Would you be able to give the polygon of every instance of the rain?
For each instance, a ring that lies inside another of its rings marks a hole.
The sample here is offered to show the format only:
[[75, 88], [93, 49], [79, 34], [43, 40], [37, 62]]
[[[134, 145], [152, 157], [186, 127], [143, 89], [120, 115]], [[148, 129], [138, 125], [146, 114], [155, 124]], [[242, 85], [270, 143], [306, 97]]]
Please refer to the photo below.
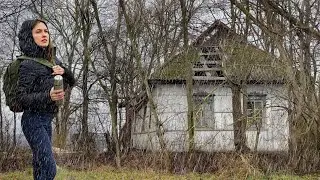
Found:
[[0, 179], [239, 179], [269, 179], [276, 178], [298, 179], [319, 178], [319, 107], [320, 97], [318, 72], [320, 52], [319, 10], [320, 2], [303, 0], [299, 1], [287, 0], [280, 1], [232, 0], [141, 0], [133, 1], [119, 0], [101, 1], [97, 0], [51, 1], [38, 0], [28, 1], [1, 0], [0, 7], [0, 115]]

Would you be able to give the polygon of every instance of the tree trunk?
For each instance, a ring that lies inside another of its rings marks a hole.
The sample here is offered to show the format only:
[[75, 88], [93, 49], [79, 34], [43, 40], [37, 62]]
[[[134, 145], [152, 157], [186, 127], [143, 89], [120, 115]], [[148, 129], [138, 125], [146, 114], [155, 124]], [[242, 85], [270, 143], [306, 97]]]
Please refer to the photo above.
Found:
[[[301, 32], [297, 32], [302, 52], [303, 52], [300, 58], [299, 67], [299, 76], [296, 78], [300, 85], [301, 91], [300, 93], [297, 92], [299, 97], [294, 99], [295, 101], [293, 103], [297, 109], [302, 111], [296, 115], [292, 121], [291, 129], [293, 133], [291, 137], [292, 138], [291, 145], [292, 150], [289, 151], [290, 153], [291, 166], [295, 169], [302, 172], [312, 172], [317, 170], [320, 161], [319, 146], [320, 148], [319, 137], [319, 132], [318, 127], [319, 121], [318, 106], [316, 100], [317, 96], [315, 90], [315, 80], [312, 76], [311, 67], [312, 59], [312, 55], [310, 52], [311, 48], [310, 44], [312, 44], [310, 32], [303, 32], [299, 31]], [[300, 23], [307, 24], [311, 24], [311, 6], [309, 1], [305, 0], [302, 2], [303, 6], [303, 10], [300, 15]], [[317, 73], [316, 70], [312, 73]], [[293, 91], [297, 91], [294, 88]]]
[[89, 41], [91, 30], [91, 26], [90, 15], [88, 3], [83, 0], [80, 2], [77, 1], [78, 7], [79, 9], [80, 7], [81, 21], [81, 25], [83, 37], [82, 41], [83, 47], [83, 53], [84, 57], [83, 60], [83, 64], [82, 87], [83, 99], [82, 108], [81, 129], [80, 144], [80, 148], [83, 152], [84, 154], [85, 160], [89, 160], [90, 157], [92, 153], [92, 139], [89, 135], [88, 123], [89, 103], [88, 84], [89, 66], [90, 56], [89, 45]]
[[66, 147], [68, 131], [68, 123], [70, 115], [70, 103], [71, 89], [67, 89], [65, 93], [65, 97], [63, 106], [60, 109], [59, 117], [56, 117], [56, 132], [55, 139], [54, 143], [56, 147], [63, 149]]
[[144, 82], [143, 83], [150, 105], [150, 109], [155, 120], [156, 128], [157, 126], [156, 132], [158, 139], [159, 137], [160, 150], [166, 152], [166, 144], [164, 138], [164, 132], [163, 128], [162, 123], [159, 118], [158, 115], [155, 102], [154, 102], [151, 90], [148, 81], [148, 77], [144, 70], [143, 71], [142, 63], [141, 54], [138, 49], [138, 45], [134, 34], [134, 30], [133, 24], [130, 18], [127, 13], [126, 8], [126, 7], [123, 0], [119, 0], [119, 5], [122, 10], [123, 13], [125, 18], [129, 38], [132, 44], [133, 56], [135, 57], [137, 65], [138, 73], [140, 75], [140, 79]]
[[184, 55], [183, 59], [187, 59], [188, 67], [186, 79], [186, 86], [187, 98], [188, 110], [187, 114], [188, 124], [188, 142], [189, 152], [193, 152], [195, 148], [194, 138], [195, 132], [194, 128], [195, 128], [194, 120], [193, 95], [193, 69], [192, 71], [193, 66], [192, 59], [195, 56], [190, 56], [189, 51], [189, 46], [188, 41], [189, 43], [188, 36], [188, 23], [187, 10], [186, 3], [184, 0], [180, 0], [181, 11], [182, 15], [182, 27], [183, 35]]
[[[98, 11], [97, 3], [95, 0], [91, 0], [90, 2], [92, 7], [93, 7], [95, 17], [102, 40], [102, 44], [104, 48], [104, 54], [109, 62], [110, 66], [109, 70], [110, 82], [111, 89], [110, 90], [99, 80], [100, 84], [106, 92], [109, 104], [110, 114], [111, 114], [112, 130], [112, 142], [111, 144], [115, 146], [115, 147], [111, 149], [115, 149], [115, 154], [116, 164], [118, 168], [121, 168], [121, 153], [119, 140], [118, 127], [118, 122], [117, 109], [118, 105], [117, 82], [116, 72], [117, 50], [117, 45], [119, 38], [121, 16], [120, 10], [118, 10], [118, 21], [115, 39], [116, 39], [113, 45], [112, 46], [112, 53], [109, 52], [108, 47], [107, 41], [104, 35], [100, 20], [100, 19]], [[107, 93], [111, 90], [111, 94]]]
[[[0, 144], [4, 144], [4, 139], [3, 124], [4, 124], [2, 110], [2, 93], [0, 90]], [[2, 145], [0, 148], [0, 152], [4, 150], [4, 148]], [[0, 77], [2, 77], [3, 70], [1, 71], [1, 75]]]
[[120, 148], [118, 135], [118, 131], [117, 114], [117, 96], [112, 95], [112, 104], [114, 105], [110, 105], [110, 111], [112, 123], [112, 138], [115, 146], [116, 160], [117, 167], [120, 168], [121, 166], [120, 152]]
[[116, 69], [116, 65], [115, 60], [117, 59], [113, 58], [115, 59], [111, 61], [110, 70], [111, 97], [111, 102], [109, 102], [111, 118], [112, 122], [112, 138], [115, 143], [116, 157], [116, 163], [118, 168], [122, 167], [121, 166], [120, 153], [120, 148], [118, 132], [118, 121], [117, 110], [118, 100], [117, 89], [115, 69]]
[[120, 143], [122, 144], [124, 151], [128, 151], [130, 149], [131, 145], [131, 130], [134, 114], [134, 109], [130, 105], [126, 105], [126, 120], [125, 124], [122, 129], [121, 132], [120, 139]]
[[233, 117], [234, 137], [234, 143], [236, 152], [240, 153], [244, 153], [249, 151], [251, 150], [247, 147], [246, 130], [246, 118], [247, 117], [243, 116], [242, 110], [241, 94], [241, 86], [239, 85], [233, 84], [231, 85], [232, 95], [232, 102], [233, 114], [232, 112]]
[[[81, 129], [81, 147], [85, 154], [90, 154], [90, 149], [88, 140], [89, 140], [88, 121], [88, 115], [89, 109], [88, 111], [89, 106], [88, 87], [87, 81], [88, 79], [88, 64], [89, 58], [87, 50], [85, 50], [84, 64], [82, 65], [84, 66], [82, 86], [83, 98], [82, 110]], [[84, 48], [86, 49], [87, 47], [85, 46]]]

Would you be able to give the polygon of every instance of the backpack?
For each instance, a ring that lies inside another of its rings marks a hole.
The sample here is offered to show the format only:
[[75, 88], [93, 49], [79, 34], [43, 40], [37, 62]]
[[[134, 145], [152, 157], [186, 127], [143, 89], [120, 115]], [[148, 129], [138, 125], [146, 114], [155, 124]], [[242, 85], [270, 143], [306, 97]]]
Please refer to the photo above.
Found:
[[25, 56], [18, 56], [17, 59], [10, 63], [7, 68], [3, 77], [3, 90], [5, 94], [6, 105], [8, 105], [11, 111], [16, 112], [23, 112], [23, 108], [22, 108], [21, 104], [18, 103], [16, 95], [19, 76], [19, 69], [20, 65], [23, 60], [32, 60], [50, 68], [52, 68], [53, 64], [48, 61], [44, 59], [38, 58], [33, 58]]

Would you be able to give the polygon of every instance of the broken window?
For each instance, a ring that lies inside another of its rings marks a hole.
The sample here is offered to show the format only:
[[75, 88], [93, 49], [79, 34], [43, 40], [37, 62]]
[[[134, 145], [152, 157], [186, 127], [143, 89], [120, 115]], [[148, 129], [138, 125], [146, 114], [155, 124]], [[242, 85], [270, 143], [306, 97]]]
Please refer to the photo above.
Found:
[[248, 130], [256, 130], [261, 129], [265, 115], [266, 109], [265, 103], [266, 105], [266, 95], [258, 94], [248, 95], [247, 108], [247, 124]]
[[214, 128], [214, 95], [205, 93], [200, 93], [202, 94], [194, 94], [194, 109], [195, 127], [198, 128]]

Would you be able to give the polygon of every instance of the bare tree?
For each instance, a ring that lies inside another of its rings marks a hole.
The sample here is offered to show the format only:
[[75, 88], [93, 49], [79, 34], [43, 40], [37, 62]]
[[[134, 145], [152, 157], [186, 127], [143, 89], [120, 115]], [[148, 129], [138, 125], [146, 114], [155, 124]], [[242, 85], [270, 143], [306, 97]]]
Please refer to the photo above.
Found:
[[[193, 65], [193, 60], [194, 56], [190, 55], [189, 52], [193, 52], [190, 50], [188, 34], [188, 26], [190, 18], [190, 10], [188, 6], [184, 0], [180, 0], [181, 13], [182, 20], [181, 27], [183, 34], [184, 59], [190, 59], [186, 61], [188, 63], [188, 67], [186, 79], [187, 96], [188, 108], [187, 118], [188, 120], [188, 132], [189, 146], [189, 150], [190, 152], [194, 151], [195, 146], [194, 141], [194, 136], [195, 130], [194, 131], [195, 126], [194, 119], [193, 95], [193, 69], [192, 71]], [[191, 8], [194, 1], [189, 2], [191, 3]]]
[[2, 10], [0, 16], [0, 24], [3, 23], [7, 22], [12, 17], [18, 15], [16, 14], [21, 14], [27, 10], [31, 7], [34, 1], [34, 0], [30, 2], [27, 0], [14, 1], [10, 0], [4, 0], [1, 2], [0, 9]]
[[[16, 49], [18, 43], [17, 42], [17, 38], [16, 38], [18, 31], [19, 20], [21, 17], [21, 12], [16, 6], [18, 5], [13, 3], [12, 5], [15, 9], [16, 13], [12, 14], [8, 17], [6, 17], [6, 22], [3, 22], [3, 25], [4, 23], [7, 28], [8, 26], [9, 31], [3, 32], [2, 34], [6, 36], [6, 37], [12, 42], [7, 44], [10, 48], [10, 57], [10, 61], [12, 61], [16, 59], [17, 52]], [[13, 120], [9, 120], [9, 122], [13, 122], [13, 132], [6, 135], [8, 136], [12, 135], [13, 144], [12, 145], [12, 149], [15, 149], [17, 144], [17, 136], [16, 138], [17, 132], [17, 114], [15, 113], [13, 113]], [[1, 111], [0, 109], [1, 120], [0, 124], [1, 132], [1, 138], [3, 141], [3, 126], [4, 122], [2, 109]], [[4, 67], [1, 67], [2, 71], [0, 72], [4, 73]], [[22, 8], [21, 6], [20, 10]]]
[[[122, 16], [120, 11], [118, 11], [118, 18], [116, 28], [115, 36], [114, 40], [111, 45], [111, 52], [109, 52], [109, 49], [107, 41], [105, 36], [104, 35], [99, 15], [97, 3], [95, 0], [91, 0], [91, 4], [94, 10], [96, 22], [97, 22], [100, 36], [104, 50], [103, 55], [105, 56], [108, 61], [109, 67], [108, 69], [110, 80], [109, 79], [110, 87], [109, 89], [106, 84], [101, 81], [101, 78], [99, 81], [104, 90], [107, 95], [107, 99], [109, 103], [110, 113], [111, 111], [112, 131], [112, 139], [115, 145], [116, 163], [118, 168], [122, 167], [121, 166], [120, 147], [118, 135], [119, 130], [118, 129], [118, 118], [117, 114], [118, 102], [118, 96], [117, 71], [116, 73], [117, 66], [116, 61], [117, 63], [117, 55], [118, 45], [120, 38], [119, 36], [121, 28], [121, 18]], [[94, 68], [94, 63], [93, 66]]]
[[287, 75], [289, 95], [290, 95], [289, 104], [290, 148], [290, 164], [294, 169], [302, 171], [312, 171], [317, 165], [319, 161], [318, 141], [319, 137], [317, 127], [319, 117], [316, 112], [317, 112], [319, 94], [315, 90], [319, 83], [315, 80], [317, 76], [317, 62], [315, 54], [318, 46], [316, 42], [319, 40], [319, 31], [317, 28], [319, 2], [313, 1], [303, 1], [299, 3], [292, 1], [276, 1], [268, 0], [261, 3], [261, 8], [270, 17], [265, 17], [269, 21], [271, 16], [273, 22], [268, 24], [265, 19], [257, 18], [249, 11], [246, 9], [242, 3], [237, 1], [233, 2], [242, 12], [270, 38], [271, 45], [279, 52], [281, 62], [285, 65]]
[[89, 42], [90, 36], [92, 29], [92, 24], [93, 18], [90, 6], [90, 2], [89, 1], [85, 1], [81, 0], [83, 1], [76, 1], [76, 7], [79, 8], [80, 15], [81, 19], [80, 22], [81, 32], [82, 34], [81, 39], [83, 46], [83, 67], [82, 82], [83, 104], [82, 108], [81, 131], [81, 135], [80, 144], [85, 154], [90, 155], [92, 150], [93, 150], [91, 146], [90, 145], [90, 141], [91, 139], [89, 135], [88, 123], [89, 101], [89, 97], [88, 80], [89, 72], [90, 58], [91, 60], [90, 53], [91, 55], [90, 50]]

